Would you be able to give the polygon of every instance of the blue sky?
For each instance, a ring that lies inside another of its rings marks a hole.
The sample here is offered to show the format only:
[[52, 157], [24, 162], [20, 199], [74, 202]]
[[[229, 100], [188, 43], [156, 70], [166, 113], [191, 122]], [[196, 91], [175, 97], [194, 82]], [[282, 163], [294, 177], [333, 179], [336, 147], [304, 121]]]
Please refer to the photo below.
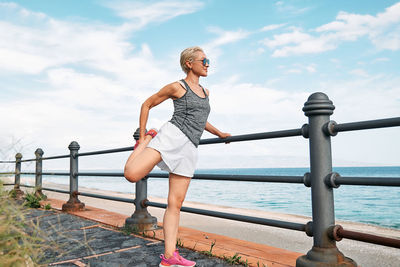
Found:
[[[196, 45], [203, 47], [211, 62], [209, 76], [200, 82], [210, 90], [212, 110], [209, 121], [217, 127], [234, 135], [240, 134], [298, 128], [308, 121], [301, 110], [310, 93], [321, 91], [328, 95], [336, 107], [332, 119], [339, 123], [400, 116], [400, 2], [394, 1], [126, 1], [39, 1], [0, 1], [0, 96], [3, 101], [0, 108], [2, 129], [0, 136], [3, 158], [12, 158], [16, 151], [5, 149], [16, 140], [21, 140], [20, 145], [25, 158], [32, 157], [35, 149], [40, 146], [47, 155], [64, 154], [69, 143], [74, 139], [80, 143], [82, 151], [87, 151], [132, 145], [132, 133], [137, 128], [140, 104], [164, 85], [184, 77], [179, 65], [179, 53], [186, 47]], [[291, 167], [308, 166], [308, 141], [301, 138], [280, 139], [200, 147], [199, 168], [238, 167]], [[333, 138], [333, 150], [334, 164], [338, 166], [399, 165], [399, 128], [343, 133]], [[85, 168], [121, 168], [127, 154], [86, 160]], [[150, 112], [149, 127], [159, 127], [172, 115], [172, 102], [167, 101]], [[54, 163], [54, 168], [63, 167], [63, 163]], [[212, 136], [205, 132], [204, 138]]]

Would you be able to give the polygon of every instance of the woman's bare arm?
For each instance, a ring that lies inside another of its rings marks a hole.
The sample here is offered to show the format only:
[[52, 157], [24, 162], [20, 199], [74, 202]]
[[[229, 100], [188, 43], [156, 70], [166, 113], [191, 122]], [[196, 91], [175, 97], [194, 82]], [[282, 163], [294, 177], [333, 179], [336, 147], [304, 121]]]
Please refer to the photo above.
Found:
[[212, 134], [213, 134], [221, 138], [225, 138], [229, 136], [231, 136], [231, 134], [229, 133], [222, 132], [215, 127], [207, 121], [205, 128], [205, 130], [206, 130]]
[[143, 139], [145, 135], [145, 131], [149, 113], [150, 109], [158, 105], [166, 100], [170, 98], [175, 98], [179, 97], [178, 94], [180, 87], [177, 83], [171, 83], [173, 84], [169, 84], [161, 89], [160, 91], [155, 94], [151, 96], [142, 104], [140, 113], [139, 122], [140, 132], [139, 143]]

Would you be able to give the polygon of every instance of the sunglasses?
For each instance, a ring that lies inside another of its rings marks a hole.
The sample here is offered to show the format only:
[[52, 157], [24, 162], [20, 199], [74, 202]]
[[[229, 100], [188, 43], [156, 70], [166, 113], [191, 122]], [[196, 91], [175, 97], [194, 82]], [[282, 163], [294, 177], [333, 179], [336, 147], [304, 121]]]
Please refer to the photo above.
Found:
[[210, 60], [206, 58], [205, 58], [201, 60], [194, 60], [197, 61], [201, 61], [203, 65], [203, 66], [210, 65]]

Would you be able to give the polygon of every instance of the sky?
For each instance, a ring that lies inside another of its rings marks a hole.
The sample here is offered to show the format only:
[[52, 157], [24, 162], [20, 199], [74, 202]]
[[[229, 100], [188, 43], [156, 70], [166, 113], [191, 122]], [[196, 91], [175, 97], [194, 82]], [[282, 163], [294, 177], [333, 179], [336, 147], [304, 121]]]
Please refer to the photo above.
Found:
[[[299, 128], [309, 120], [301, 110], [308, 97], [315, 92], [325, 92], [336, 107], [331, 119], [339, 123], [398, 117], [400, 113], [400, 2], [383, 0], [379, 1], [319, 1], [315, 0], [297, 1], [237, 1], [221, 0], [187, 1], [134, 1], [120, 0], [64, 1], [39, 0], [35, 1], [0, 1], [0, 151], [3, 160], [15, 158], [15, 152], [22, 152], [24, 159], [33, 158], [36, 148], [42, 148], [46, 156], [69, 154], [68, 147], [71, 141], [78, 141], [82, 152], [131, 146], [135, 144], [132, 135], [137, 128], [141, 103], [165, 85], [185, 77], [179, 65], [180, 51], [194, 45], [202, 47], [211, 62], [208, 76], [199, 82], [210, 91], [211, 114], [208, 121], [222, 131], [237, 135]], [[309, 167], [308, 140], [301, 137], [286, 138], [199, 146], [198, 168], [240, 168]], [[399, 127], [340, 133], [332, 139], [333, 166], [400, 166]], [[129, 152], [91, 157], [80, 157], [80, 169], [122, 169]], [[170, 119], [173, 111], [171, 99], [150, 110], [148, 128], [158, 128]], [[44, 169], [68, 169], [68, 160], [45, 161]], [[212, 138], [211, 134], [205, 132], [202, 138]]]

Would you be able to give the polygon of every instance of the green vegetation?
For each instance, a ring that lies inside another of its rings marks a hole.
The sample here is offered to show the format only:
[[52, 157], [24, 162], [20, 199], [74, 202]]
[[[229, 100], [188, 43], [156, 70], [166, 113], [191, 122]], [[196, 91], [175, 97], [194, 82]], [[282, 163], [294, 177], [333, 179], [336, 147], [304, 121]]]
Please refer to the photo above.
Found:
[[[238, 253], [234, 254], [236, 255], [230, 257], [224, 256], [223, 257], [224, 260], [228, 263], [233, 265], [238, 264], [240, 264], [246, 266], [246, 267], [250, 265], [248, 265], [248, 261], [246, 258], [246, 261], [242, 260]], [[211, 243], [210, 250], [208, 251], [201, 251], [200, 253], [204, 254], [210, 257], [218, 257], [218, 256], [213, 254], [212, 251], [216, 243], [216, 241], [214, 241]], [[263, 267], [268, 267], [264, 265], [263, 263]], [[259, 267], [259, 262], [258, 265]]]
[[184, 247], [184, 242], [182, 242], [182, 241], [179, 237], [177, 240], [176, 246], [183, 247]]
[[17, 194], [15, 189], [13, 189], [9, 191], [8, 194], [11, 198], [16, 198]]
[[39, 235], [39, 231], [36, 231], [36, 227], [32, 222], [28, 227], [35, 230], [34, 231], [26, 232], [28, 226], [24, 219], [24, 210], [22, 206], [18, 205], [15, 201], [10, 199], [8, 195], [13, 195], [12, 190], [11, 193], [4, 190], [2, 182], [0, 184], [0, 222], [1, 220], [0, 229], [0, 258], [1, 266], [13, 267], [26, 266], [39, 266], [38, 263], [42, 255], [42, 244], [44, 241]]
[[42, 199], [42, 198], [37, 196], [33, 193], [30, 193], [26, 192], [25, 197], [25, 199], [24, 206], [32, 208], [39, 208], [41, 207], [40, 202]]
[[209, 251], [201, 251], [201, 253], [211, 257], [212, 256], [216, 256], [214, 255], [213, 254], [212, 252], [214, 245], [215, 247], [216, 241], [213, 241], [211, 244], [210, 249]]
[[141, 235], [141, 234], [138, 227], [136, 226], [129, 226], [125, 224], [124, 226], [123, 226], [119, 229], [123, 234], [128, 235], [134, 234], [137, 235]]
[[239, 254], [237, 252], [234, 256], [228, 257], [224, 256], [224, 260], [229, 263], [232, 264], [241, 264], [245, 266], [248, 266], [248, 262], [247, 260], [245, 261], [241, 260], [241, 256], [237, 255]]

